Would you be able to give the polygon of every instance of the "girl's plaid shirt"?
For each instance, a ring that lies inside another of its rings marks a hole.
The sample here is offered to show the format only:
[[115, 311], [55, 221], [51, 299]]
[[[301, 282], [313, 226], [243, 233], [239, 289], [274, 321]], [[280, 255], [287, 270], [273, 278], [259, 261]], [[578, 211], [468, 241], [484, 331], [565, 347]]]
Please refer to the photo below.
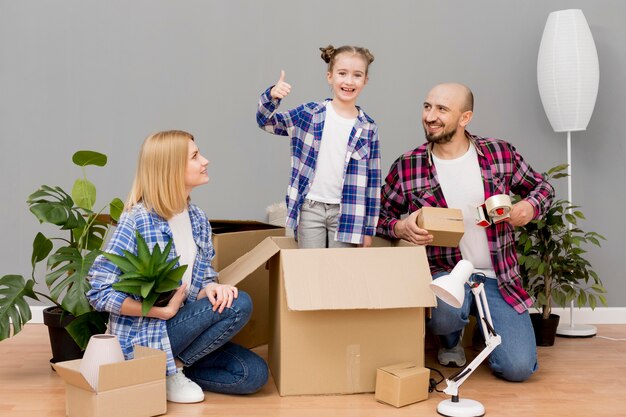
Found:
[[[375, 232], [379, 214], [381, 177], [380, 168], [380, 154], [378, 136], [378, 127], [370, 117], [359, 108], [359, 112], [349, 139], [345, 160], [341, 207], [337, 230], [337, 240], [357, 244], [362, 243], [364, 235], [373, 236]], [[258, 125], [267, 132], [291, 138], [291, 174], [286, 198], [287, 210], [287, 227], [295, 230], [297, 235], [297, 226], [300, 209], [309, 190], [314, 174], [324, 124], [327, 100], [321, 103], [310, 102], [287, 112], [276, 112], [281, 101], [272, 99], [270, 95], [271, 86], [261, 96], [256, 117]]]

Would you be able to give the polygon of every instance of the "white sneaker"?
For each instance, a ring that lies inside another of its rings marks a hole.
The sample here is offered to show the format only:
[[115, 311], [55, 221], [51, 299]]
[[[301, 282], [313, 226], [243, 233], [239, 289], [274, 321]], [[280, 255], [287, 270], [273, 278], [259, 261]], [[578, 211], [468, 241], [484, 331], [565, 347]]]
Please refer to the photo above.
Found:
[[178, 403], [193, 403], [202, 402], [204, 399], [204, 393], [200, 386], [185, 376], [183, 372], [182, 368], [177, 368], [177, 373], [166, 377], [166, 385], [167, 401]]

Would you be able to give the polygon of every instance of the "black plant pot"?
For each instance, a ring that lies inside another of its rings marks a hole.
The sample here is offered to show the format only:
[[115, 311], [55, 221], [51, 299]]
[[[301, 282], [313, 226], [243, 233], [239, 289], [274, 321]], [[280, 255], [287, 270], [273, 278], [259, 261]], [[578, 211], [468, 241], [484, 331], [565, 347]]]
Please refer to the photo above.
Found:
[[46, 308], [43, 312], [44, 323], [48, 328], [49, 335], [52, 352], [52, 357], [49, 362], [54, 363], [82, 358], [84, 353], [69, 334], [65, 328], [75, 317], [71, 315], [66, 315], [61, 321], [62, 311], [59, 307], [54, 306]]
[[551, 313], [548, 319], [543, 319], [541, 313], [531, 313], [530, 316], [534, 331], [537, 346], [553, 346], [555, 341], [556, 331], [560, 320], [560, 316]]
[[165, 293], [161, 293], [157, 299], [154, 304], [154, 306], [159, 307], [165, 307], [173, 296], [177, 290], [173, 290]]

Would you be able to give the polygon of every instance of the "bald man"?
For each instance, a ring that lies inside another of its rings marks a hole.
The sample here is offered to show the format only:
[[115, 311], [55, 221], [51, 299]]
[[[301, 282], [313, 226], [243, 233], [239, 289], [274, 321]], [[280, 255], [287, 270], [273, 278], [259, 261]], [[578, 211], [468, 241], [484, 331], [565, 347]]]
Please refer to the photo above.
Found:
[[[515, 249], [514, 226], [522, 226], [546, 213], [554, 196], [554, 189], [541, 175], [533, 170], [511, 144], [501, 140], [474, 136], [466, 130], [473, 116], [474, 98], [470, 88], [456, 83], [438, 84], [430, 90], [423, 104], [422, 121], [427, 142], [417, 148], [402, 155], [393, 163], [382, 187], [380, 215], [376, 234], [405, 239], [419, 245], [426, 245], [432, 275], [434, 279], [448, 274], [461, 259], [469, 260], [475, 267], [472, 279], [484, 279], [486, 293], [495, 330], [502, 338], [502, 343], [490, 355], [489, 364], [495, 375], [511, 381], [525, 381], [537, 368], [536, 344], [528, 310], [533, 302], [522, 286]], [[441, 347], [438, 352], [438, 360], [442, 365], [462, 367], [466, 361], [464, 350], [461, 344], [462, 331], [468, 322], [469, 313], [475, 311], [474, 301], [467, 284], [465, 303], [459, 310], [440, 301], [426, 324], [430, 331], [439, 336]], [[417, 226], [416, 220], [421, 208], [426, 206], [458, 208], [463, 212], [465, 232], [458, 248], [432, 246], [433, 236]], [[487, 198], [499, 194], [518, 194], [523, 198], [511, 208], [509, 220], [485, 227], [477, 226], [475, 219], [476, 207], [484, 203]]]

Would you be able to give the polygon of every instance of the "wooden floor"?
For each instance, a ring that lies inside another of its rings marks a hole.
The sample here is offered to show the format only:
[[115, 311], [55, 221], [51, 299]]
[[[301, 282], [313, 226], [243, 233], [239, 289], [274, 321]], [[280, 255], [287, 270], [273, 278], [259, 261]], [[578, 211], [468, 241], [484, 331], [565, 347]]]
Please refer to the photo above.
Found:
[[[461, 396], [478, 400], [485, 405], [488, 416], [550, 417], [555, 416], [626, 416], [626, 341], [602, 338], [626, 339], [626, 325], [599, 325], [598, 337], [582, 339], [557, 338], [554, 347], [539, 347], [540, 370], [529, 380], [523, 383], [508, 383], [493, 377], [484, 364], [464, 383], [460, 390]], [[323, 396], [280, 397], [271, 379], [263, 390], [254, 395], [239, 397], [207, 393], [204, 403], [187, 405], [168, 403], [168, 416], [254, 416], [317, 417], [326, 415], [348, 417], [437, 416], [436, 405], [448, 396], [432, 392], [428, 400], [399, 409], [376, 402], [372, 394]], [[48, 363], [51, 355], [45, 325], [29, 324], [18, 336], [0, 343], [0, 417], [61, 417], [65, 415], [64, 383], [51, 369]], [[435, 351], [427, 350], [427, 365], [435, 366]], [[440, 367], [446, 377], [454, 371]], [[266, 356], [266, 349], [262, 346], [257, 352]]]

